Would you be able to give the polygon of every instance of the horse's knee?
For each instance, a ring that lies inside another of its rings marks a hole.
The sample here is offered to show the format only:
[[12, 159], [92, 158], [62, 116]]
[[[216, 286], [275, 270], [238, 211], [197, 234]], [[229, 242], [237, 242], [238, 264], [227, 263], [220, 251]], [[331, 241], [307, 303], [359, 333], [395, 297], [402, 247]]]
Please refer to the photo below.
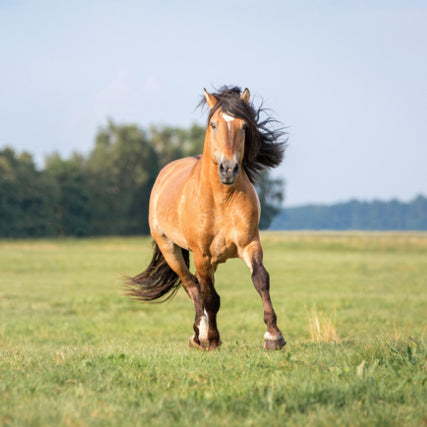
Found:
[[206, 287], [202, 290], [202, 294], [203, 304], [206, 309], [211, 312], [217, 313], [219, 311], [220, 307], [220, 297], [214, 288], [212, 284], [211, 286], [207, 287]]
[[[212, 313], [218, 313], [220, 306], [220, 297], [216, 291], [214, 285], [214, 273], [212, 269], [208, 268], [204, 265], [197, 265], [196, 267], [197, 271], [196, 276], [199, 281], [203, 304], [207, 311]], [[199, 260], [196, 258], [195, 264], [200, 264]]]

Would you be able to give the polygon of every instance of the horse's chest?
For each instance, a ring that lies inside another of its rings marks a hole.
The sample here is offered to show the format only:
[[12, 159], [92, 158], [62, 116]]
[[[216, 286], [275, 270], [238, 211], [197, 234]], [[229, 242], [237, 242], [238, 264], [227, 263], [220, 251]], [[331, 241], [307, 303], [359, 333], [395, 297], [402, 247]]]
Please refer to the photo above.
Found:
[[213, 265], [225, 262], [228, 258], [235, 258], [237, 255], [237, 248], [236, 244], [228, 239], [221, 235], [217, 235], [213, 240], [210, 246], [211, 261]]
[[224, 262], [230, 258], [236, 258], [241, 248], [245, 247], [252, 239], [257, 222], [257, 211], [253, 207], [251, 203], [244, 199], [242, 203], [237, 204], [237, 202], [228, 205], [226, 209], [201, 209], [201, 211], [207, 213], [198, 215], [198, 232], [194, 235], [197, 237], [195, 243], [192, 247], [199, 247], [202, 251], [204, 257], [209, 257], [213, 266]]

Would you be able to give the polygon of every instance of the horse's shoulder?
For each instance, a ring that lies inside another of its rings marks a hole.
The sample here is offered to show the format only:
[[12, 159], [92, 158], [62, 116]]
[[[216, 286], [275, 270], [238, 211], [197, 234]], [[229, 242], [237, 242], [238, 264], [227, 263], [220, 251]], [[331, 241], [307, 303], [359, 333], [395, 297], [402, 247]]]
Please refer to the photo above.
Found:
[[200, 160], [201, 156], [200, 154], [199, 156], [195, 156], [182, 158], [172, 161], [163, 167], [161, 172], [170, 170], [171, 169], [184, 169], [188, 167], [194, 166]]
[[180, 181], [187, 178], [187, 177], [191, 171], [198, 162], [198, 157], [188, 157], [175, 160], [165, 165], [161, 170], [158, 176], [156, 181], [159, 183], [172, 183], [177, 180]]

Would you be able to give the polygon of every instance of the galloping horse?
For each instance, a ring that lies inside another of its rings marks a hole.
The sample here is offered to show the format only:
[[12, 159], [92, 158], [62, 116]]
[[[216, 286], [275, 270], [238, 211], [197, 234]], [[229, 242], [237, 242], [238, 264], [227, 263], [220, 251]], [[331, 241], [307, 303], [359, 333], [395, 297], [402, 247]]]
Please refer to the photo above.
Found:
[[[159, 174], [152, 190], [149, 207], [149, 225], [154, 241], [154, 252], [152, 260], [144, 272], [128, 280], [127, 295], [143, 301], [163, 301], [173, 296], [181, 284], [193, 302], [195, 311], [194, 334], [190, 339], [190, 346], [212, 350], [221, 345], [216, 319], [220, 304], [220, 298], [214, 287], [214, 274], [218, 265], [230, 258], [238, 257], [245, 262], [252, 274], [252, 281], [262, 300], [267, 328], [264, 337], [264, 348], [268, 350], [280, 350], [286, 343], [277, 325], [276, 315], [271, 302], [269, 276], [263, 264], [263, 255], [258, 228], [260, 205], [254, 185], [261, 171], [268, 167], [277, 166], [282, 160], [286, 142], [280, 139], [286, 134], [280, 129], [272, 129], [273, 120], [269, 117], [261, 122], [260, 117], [261, 108], [255, 109], [250, 101], [249, 89], [223, 87], [218, 93], [211, 94], [204, 90], [204, 99], [210, 110], [203, 151], [203, 155], [176, 160], [165, 166]], [[195, 276], [189, 270], [189, 251], [193, 252]]]

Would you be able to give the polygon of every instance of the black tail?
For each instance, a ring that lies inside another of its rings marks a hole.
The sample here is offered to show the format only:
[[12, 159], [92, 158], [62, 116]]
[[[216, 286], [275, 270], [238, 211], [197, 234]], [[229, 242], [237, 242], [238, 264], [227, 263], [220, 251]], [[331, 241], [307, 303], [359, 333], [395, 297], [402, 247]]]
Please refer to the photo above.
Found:
[[[137, 300], [153, 302], [163, 302], [172, 298], [176, 293], [181, 285], [181, 281], [179, 277], [169, 266], [163, 256], [156, 242], [153, 242], [154, 252], [152, 259], [150, 263], [145, 271], [133, 277], [128, 277], [126, 285], [126, 294], [132, 298]], [[189, 267], [189, 251], [182, 248], [182, 253], [187, 267]]]

